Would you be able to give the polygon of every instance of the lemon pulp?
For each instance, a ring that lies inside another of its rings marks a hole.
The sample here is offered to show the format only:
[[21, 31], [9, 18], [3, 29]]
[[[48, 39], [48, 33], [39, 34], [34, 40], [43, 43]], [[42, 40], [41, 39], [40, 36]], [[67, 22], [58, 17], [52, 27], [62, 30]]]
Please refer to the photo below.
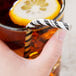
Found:
[[25, 26], [33, 20], [36, 19], [53, 19], [59, 14], [61, 6], [60, 5], [58, 1], [59, 0], [19, 0], [15, 2], [9, 12], [9, 15], [12, 21], [16, 24], [23, 26]]

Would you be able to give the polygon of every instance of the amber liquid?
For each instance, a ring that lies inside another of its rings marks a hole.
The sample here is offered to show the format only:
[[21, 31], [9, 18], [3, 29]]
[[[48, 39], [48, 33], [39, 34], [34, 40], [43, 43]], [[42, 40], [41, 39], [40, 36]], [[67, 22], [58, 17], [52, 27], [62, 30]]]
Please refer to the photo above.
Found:
[[[9, 11], [13, 4], [16, 0], [0, 0], [0, 23], [4, 25], [18, 28], [24, 28], [21, 26], [19, 26], [15, 24], [10, 20], [9, 15], [9, 13], [8, 15]], [[12, 41], [4, 39], [4, 41], [11, 49], [16, 50], [21, 48], [25, 45], [24, 44], [22, 41], [20, 45], [19, 42], [14, 40], [10, 40]], [[17, 53], [18, 53], [22, 56], [24, 55], [20, 54], [20, 53], [22, 53], [17, 51]], [[2, 34], [3, 34], [3, 33], [2, 32]], [[4, 37], [5, 37], [5, 36], [4, 35]]]
[[[31, 51], [27, 52], [25, 55], [26, 58], [32, 58], [30, 59], [37, 57], [41, 52], [43, 48], [46, 43], [52, 36], [57, 30], [56, 28], [44, 27], [46, 28], [42, 28], [41, 30], [35, 30], [37, 29], [33, 30], [33, 31], [31, 43]], [[4, 25], [18, 28], [23, 28], [25, 27], [19, 26], [13, 23], [10, 19], [8, 14], [10, 9], [11, 8], [13, 4], [16, 0], [0, 0], [0, 23]], [[1, 34], [3, 34], [6, 32], [5, 36], [4, 34], [2, 37], [1, 35], [0, 38], [1, 39], [12, 49], [19, 55], [22, 56], [24, 56], [24, 41], [26, 33], [25, 31], [23, 38], [22, 35], [21, 37], [20, 35], [21, 39], [19, 39], [19, 35], [18, 35], [16, 40], [16, 38], [12, 38], [12, 35], [9, 40], [9, 38], [8, 39], [4, 38], [6, 37], [6, 35], [7, 34], [10, 32], [8, 30], [7, 33], [6, 31], [4, 32], [0, 31]], [[55, 69], [53, 69], [52, 74], [51, 72], [50, 76], [58, 76], [59, 70], [59, 66]], [[36, 51], [39, 53], [31, 56], [29, 55], [34, 52], [35, 52]], [[61, 3], [61, 0], [58, 1]], [[15, 37], [17, 35], [15, 34], [14, 34]], [[11, 34], [13, 35], [13, 32]], [[19, 32], [17, 33], [19, 34]], [[60, 63], [59, 61], [58, 63]], [[21, 33], [20, 34], [21, 36]], [[7, 36], [8, 37], [10, 36]]]

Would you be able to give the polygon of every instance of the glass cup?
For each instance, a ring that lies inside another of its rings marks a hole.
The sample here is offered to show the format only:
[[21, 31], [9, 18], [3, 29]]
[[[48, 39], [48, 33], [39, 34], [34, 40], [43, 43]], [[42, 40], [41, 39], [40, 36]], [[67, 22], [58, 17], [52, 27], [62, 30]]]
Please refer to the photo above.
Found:
[[[43, 27], [40, 29], [33, 29], [32, 38], [31, 38], [28, 39], [27, 42], [30, 41], [30, 39], [31, 39], [31, 44], [30, 43], [31, 49], [30, 51], [29, 48], [29, 44], [28, 46], [24, 48], [24, 46], [27, 46], [25, 45], [24, 44], [26, 36], [27, 38], [26, 31], [27, 29], [26, 28], [18, 27], [9, 27], [11, 26], [4, 25], [0, 23], [0, 40], [2, 40], [14, 51], [19, 55], [25, 57], [25, 58], [29, 58], [32, 59], [36, 57], [41, 53], [42, 49], [46, 43], [52, 36], [57, 30], [57, 28]], [[59, 0], [59, 1], [61, 5], [61, 9], [57, 17], [53, 19], [56, 20], [60, 21], [61, 20], [62, 22], [63, 18], [64, 12], [63, 13], [65, 6], [65, 0]], [[59, 59], [55, 66], [54, 66], [50, 75], [51, 76], [58, 76], [59, 75], [60, 65], [60, 59]], [[47, 35], [47, 36], [44, 35], [48, 34]]]

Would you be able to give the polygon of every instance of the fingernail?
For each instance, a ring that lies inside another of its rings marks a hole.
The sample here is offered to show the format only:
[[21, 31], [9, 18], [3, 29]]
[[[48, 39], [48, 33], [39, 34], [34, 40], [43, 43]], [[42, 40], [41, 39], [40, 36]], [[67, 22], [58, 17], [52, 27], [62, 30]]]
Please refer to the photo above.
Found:
[[58, 36], [58, 40], [63, 41], [65, 37], [67, 31], [61, 29], [57, 31]]

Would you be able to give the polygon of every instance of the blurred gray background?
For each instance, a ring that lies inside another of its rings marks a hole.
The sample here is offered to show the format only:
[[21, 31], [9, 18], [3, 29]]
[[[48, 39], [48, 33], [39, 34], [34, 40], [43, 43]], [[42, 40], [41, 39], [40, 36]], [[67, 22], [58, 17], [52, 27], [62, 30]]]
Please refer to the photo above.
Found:
[[63, 49], [62, 58], [61, 69], [60, 76], [76, 76], [76, 0], [66, 0], [66, 6], [65, 10], [64, 21], [70, 23], [72, 26], [72, 30], [68, 32], [66, 37], [65, 40]]

